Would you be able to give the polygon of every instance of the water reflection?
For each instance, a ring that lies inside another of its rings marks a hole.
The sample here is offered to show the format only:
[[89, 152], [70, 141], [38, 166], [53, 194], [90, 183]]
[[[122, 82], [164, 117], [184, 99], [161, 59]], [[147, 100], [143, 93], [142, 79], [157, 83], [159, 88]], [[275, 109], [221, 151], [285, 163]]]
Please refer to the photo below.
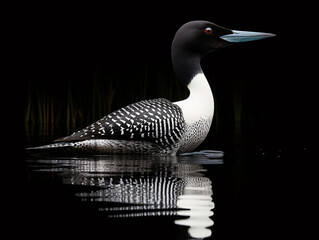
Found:
[[[105, 213], [109, 218], [119, 218], [155, 216], [176, 216], [175, 225], [189, 226], [188, 233], [193, 238], [204, 238], [211, 236], [211, 230], [209, 229], [213, 224], [212, 218], [214, 205], [212, 198], [212, 181], [204, 175], [206, 170], [202, 165], [191, 161], [190, 157], [154, 156], [94, 156], [82, 158], [76, 157], [71, 158], [46, 156], [33, 156], [28, 159], [28, 167], [34, 172], [55, 172], [60, 179], [61, 177], [63, 184], [81, 187], [74, 195], [84, 202], [88, 202], [103, 203], [98, 210]], [[221, 164], [221, 160], [215, 161], [207, 160], [206, 164]]]

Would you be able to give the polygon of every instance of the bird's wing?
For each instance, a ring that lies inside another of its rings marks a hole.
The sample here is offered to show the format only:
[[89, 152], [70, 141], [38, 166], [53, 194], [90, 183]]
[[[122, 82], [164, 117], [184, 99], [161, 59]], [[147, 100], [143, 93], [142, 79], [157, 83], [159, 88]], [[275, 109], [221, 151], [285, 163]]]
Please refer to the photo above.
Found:
[[146, 100], [131, 104], [107, 115], [96, 122], [76, 132], [69, 136], [55, 140], [55, 142], [75, 141], [79, 141], [91, 139], [106, 139], [129, 140], [143, 140], [159, 144], [164, 147], [177, 143], [181, 138], [184, 132], [184, 128], [185, 122], [180, 107], [165, 99], [161, 98], [158, 99]]

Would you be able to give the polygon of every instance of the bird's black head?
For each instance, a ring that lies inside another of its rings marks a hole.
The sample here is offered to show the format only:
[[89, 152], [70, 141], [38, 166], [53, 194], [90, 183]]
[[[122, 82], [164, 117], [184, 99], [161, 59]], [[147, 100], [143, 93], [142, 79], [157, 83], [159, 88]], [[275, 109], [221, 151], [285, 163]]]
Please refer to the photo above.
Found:
[[231, 30], [207, 21], [191, 21], [180, 27], [176, 33], [172, 43], [172, 50], [171, 48], [173, 66], [178, 78], [187, 86], [191, 80], [197, 73], [201, 72], [200, 61], [202, 57], [217, 49], [226, 47], [234, 43], [252, 41], [275, 36], [274, 34], [258, 32]]
[[192, 21], [185, 24], [179, 28], [175, 35], [172, 45], [172, 51], [182, 51], [190, 55], [202, 57], [211, 52], [219, 48], [223, 48], [228, 46], [231, 44], [219, 37], [226, 35], [234, 33], [230, 30], [207, 21]]

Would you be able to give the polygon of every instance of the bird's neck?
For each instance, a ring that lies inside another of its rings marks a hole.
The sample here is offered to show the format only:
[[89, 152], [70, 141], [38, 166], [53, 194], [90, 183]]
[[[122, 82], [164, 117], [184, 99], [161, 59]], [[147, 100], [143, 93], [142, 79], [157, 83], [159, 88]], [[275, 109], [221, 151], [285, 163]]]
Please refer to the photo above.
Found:
[[190, 93], [189, 97], [187, 99], [180, 101], [174, 103], [181, 107], [186, 122], [190, 124], [194, 123], [202, 119], [212, 119], [214, 111], [214, 101], [212, 92], [209, 84], [204, 74], [200, 65], [201, 57], [197, 55], [193, 55], [192, 53], [183, 51], [177, 47], [173, 47], [172, 50], [172, 61], [175, 73], [178, 79], [189, 89]]
[[177, 47], [176, 47], [172, 49], [172, 62], [175, 73], [177, 78], [186, 86], [190, 85], [189, 84], [196, 75], [200, 73], [203, 73], [202, 69], [200, 65], [201, 57], [185, 51], [183, 51]]
[[202, 119], [207, 120], [211, 123], [213, 117], [214, 111], [214, 101], [212, 92], [209, 84], [204, 74], [203, 73], [199, 73], [192, 78], [191, 82], [187, 86], [190, 92], [189, 96], [187, 99], [180, 101], [174, 103], [180, 107], [181, 107], [186, 123], [191, 124], [195, 123]]

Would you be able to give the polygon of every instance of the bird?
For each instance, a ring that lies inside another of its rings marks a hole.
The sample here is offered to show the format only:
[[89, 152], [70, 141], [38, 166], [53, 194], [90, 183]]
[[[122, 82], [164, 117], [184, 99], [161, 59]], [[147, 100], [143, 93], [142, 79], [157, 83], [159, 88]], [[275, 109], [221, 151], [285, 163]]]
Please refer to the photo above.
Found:
[[[175, 102], [162, 98], [143, 100], [123, 107], [107, 115], [84, 128], [79, 130], [68, 136], [56, 139], [52, 143], [27, 149], [62, 149], [81, 154], [147, 154], [172, 155], [191, 154], [204, 140], [208, 134], [212, 123], [214, 112], [214, 98], [208, 81], [201, 67], [201, 59], [215, 50], [224, 48], [236, 43], [251, 41], [273, 37], [275, 34], [270, 33], [232, 30], [204, 20], [195, 20], [183, 24], [176, 32], [171, 45], [171, 60], [176, 77], [189, 91], [189, 95], [186, 99]], [[208, 151], [212, 158], [223, 156], [223, 151]], [[195, 155], [202, 152], [194, 152]]]

